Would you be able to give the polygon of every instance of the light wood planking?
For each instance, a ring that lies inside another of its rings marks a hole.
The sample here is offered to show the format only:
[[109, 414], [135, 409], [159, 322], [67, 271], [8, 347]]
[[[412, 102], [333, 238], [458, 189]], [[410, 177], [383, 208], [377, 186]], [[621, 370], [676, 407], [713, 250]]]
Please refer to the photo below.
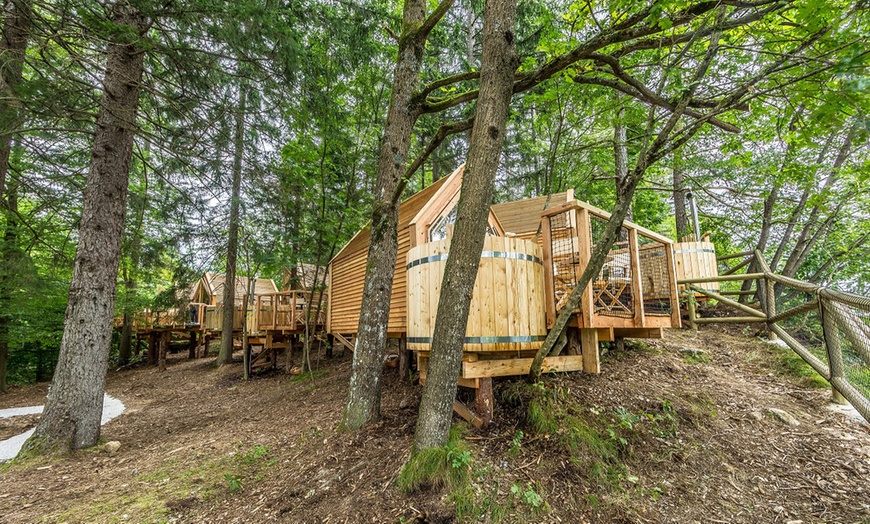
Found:
[[[512, 358], [508, 359], [481, 360], [474, 362], [463, 362], [462, 377], [467, 379], [491, 377], [524, 375], [529, 373], [533, 358]], [[583, 369], [583, 360], [581, 355], [567, 355], [566, 356], [548, 357], [544, 359], [542, 367], [544, 372], [556, 372], [575, 371]]]
[[[488, 337], [542, 337], [546, 332], [543, 304], [543, 269], [540, 263], [540, 250], [533, 242], [514, 238], [486, 237], [484, 251], [496, 253], [498, 256], [485, 256], [481, 260], [470, 307], [466, 334], [467, 338]], [[415, 311], [409, 310], [409, 348], [420, 351], [428, 350], [428, 343], [414, 342], [414, 339], [431, 339], [437, 314], [437, 303], [431, 297], [427, 300], [420, 300]], [[437, 288], [443, 276], [445, 260], [430, 260], [408, 269], [409, 281], [418, 282], [431, 293]], [[483, 340], [465, 343], [465, 351], [515, 351], [540, 347], [541, 341], [520, 342], [509, 338], [503, 341]], [[448, 241], [444, 240], [417, 246], [409, 251], [408, 261], [422, 260], [432, 257], [439, 258], [448, 252]], [[428, 291], [420, 289], [421, 296]], [[528, 260], [529, 255], [538, 260]]]

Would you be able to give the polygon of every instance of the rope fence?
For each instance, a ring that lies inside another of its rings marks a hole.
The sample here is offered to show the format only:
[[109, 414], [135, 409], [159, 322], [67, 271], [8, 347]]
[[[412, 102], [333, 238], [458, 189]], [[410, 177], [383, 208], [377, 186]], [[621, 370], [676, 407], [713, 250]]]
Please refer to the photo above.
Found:
[[[679, 284], [686, 286], [685, 298], [690, 327], [696, 329], [698, 324], [759, 322], [767, 325], [771, 337], [780, 339], [831, 384], [836, 396], [840, 395], [851, 404], [866, 420], [870, 421], [870, 298], [825, 287], [773, 273], [759, 251], [720, 257], [719, 261], [742, 259], [733, 265], [725, 268], [720, 277], [680, 280]], [[741, 317], [698, 318], [696, 312], [697, 295], [715, 300], [738, 311]], [[714, 281], [726, 283], [744, 283], [739, 289], [731, 289], [726, 285], [720, 294], [707, 290], [698, 285]], [[756, 268], [758, 272], [738, 274], [744, 268]], [[739, 298], [730, 298], [724, 295], [735, 295]], [[746, 296], [749, 300], [739, 301]]]

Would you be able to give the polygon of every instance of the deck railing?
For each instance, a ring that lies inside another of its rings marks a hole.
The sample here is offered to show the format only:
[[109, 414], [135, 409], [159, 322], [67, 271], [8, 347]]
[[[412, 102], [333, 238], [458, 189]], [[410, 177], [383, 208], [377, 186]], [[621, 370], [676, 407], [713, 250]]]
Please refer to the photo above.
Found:
[[[680, 325], [672, 241], [656, 233], [631, 223], [625, 222], [598, 275], [585, 289], [577, 313], [582, 327], [645, 327], [649, 325]], [[542, 213], [542, 228], [548, 327], [552, 325], [580, 278], [591, 257], [592, 249], [603, 233], [610, 217], [609, 213], [575, 200], [550, 209]], [[667, 317], [656, 320], [648, 317]]]

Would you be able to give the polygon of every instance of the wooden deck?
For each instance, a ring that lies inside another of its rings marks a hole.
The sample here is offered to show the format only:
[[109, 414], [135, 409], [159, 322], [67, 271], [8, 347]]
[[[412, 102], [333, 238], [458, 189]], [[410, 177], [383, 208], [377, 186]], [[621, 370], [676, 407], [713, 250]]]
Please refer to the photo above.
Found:
[[[233, 334], [237, 349], [249, 346], [259, 349], [252, 355], [251, 368], [276, 366], [280, 353], [301, 345], [300, 336], [305, 333], [309, 302], [318, 300], [320, 292], [303, 291], [297, 290], [254, 295], [253, 301], [244, 296], [241, 303], [234, 306]], [[148, 343], [147, 360], [154, 365], [158, 363], [172, 341], [187, 341], [190, 358], [206, 357], [210, 341], [221, 337], [224, 308], [220, 305], [193, 303], [186, 307], [159, 311], [145, 310], [134, 314], [132, 327], [137, 355], [141, 353], [143, 341]], [[324, 293], [322, 306], [316, 318], [312, 319], [310, 330], [312, 335], [323, 339], [328, 294]], [[122, 318], [115, 318], [115, 328], [121, 330]]]

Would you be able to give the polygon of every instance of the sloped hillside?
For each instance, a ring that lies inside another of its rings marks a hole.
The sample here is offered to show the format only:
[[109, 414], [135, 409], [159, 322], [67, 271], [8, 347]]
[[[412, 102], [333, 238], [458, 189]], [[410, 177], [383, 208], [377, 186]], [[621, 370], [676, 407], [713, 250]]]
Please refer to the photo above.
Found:
[[[829, 522], [870, 522], [870, 431], [867, 426], [828, 409], [829, 391], [815, 387], [813, 377], [796, 374], [787, 350], [752, 339], [738, 329], [674, 332], [661, 341], [632, 345], [623, 354], [605, 354], [602, 375], [567, 374], [549, 378], [543, 386], [530, 386], [521, 381], [501, 381], [495, 389], [499, 400], [494, 427], [484, 431], [465, 428], [450, 449], [453, 484], [405, 494], [395, 484], [410, 447], [420, 387], [399, 381], [394, 369], [387, 372], [382, 422], [355, 434], [336, 434], [351, 364], [350, 356], [320, 361], [316, 379], [277, 374], [242, 383], [239, 369], [213, 370], [206, 361], [171, 360], [167, 372], [144, 368], [110, 374], [107, 392], [125, 402], [129, 410], [103, 428], [104, 439], [122, 443], [117, 453], [91, 449], [68, 458], [10, 464], [0, 469], [0, 523], [61, 522]], [[3, 407], [41, 404], [44, 387], [21, 388], [0, 399]], [[33, 417], [6, 425], [16, 430], [33, 423]]]

